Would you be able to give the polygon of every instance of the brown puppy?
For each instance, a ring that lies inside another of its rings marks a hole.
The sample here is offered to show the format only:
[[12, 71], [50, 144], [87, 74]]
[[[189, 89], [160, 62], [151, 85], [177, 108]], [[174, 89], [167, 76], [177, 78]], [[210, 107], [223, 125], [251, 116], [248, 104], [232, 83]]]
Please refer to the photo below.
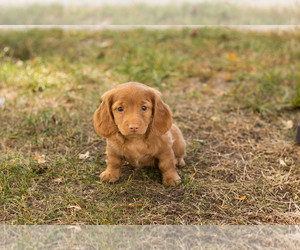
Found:
[[129, 82], [120, 85], [113, 89], [105, 93], [102, 97], [103, 101], [98, 109], [94, 112], [94, 127], [96, 132], [101, 136], [107, 138], [107, 145], [106, 149], [107, 159], [107, 168], [100, 176], [101, 181], [108, 181], [112, 183], [119, 179], [121, 169], [122, 159], [127, 160], [132, 166], [149, 166], [157, 163], [162, 175], [164, 185], [177, 186], [180, 182], [180, 178], [176, 171], [175, 165], [184, 166], [185, 144], [182, 134], [178, 127], [172, 123], [172, 115], [170, 109], [160, 98], [160, 92], [143, 84], [134, 82]]

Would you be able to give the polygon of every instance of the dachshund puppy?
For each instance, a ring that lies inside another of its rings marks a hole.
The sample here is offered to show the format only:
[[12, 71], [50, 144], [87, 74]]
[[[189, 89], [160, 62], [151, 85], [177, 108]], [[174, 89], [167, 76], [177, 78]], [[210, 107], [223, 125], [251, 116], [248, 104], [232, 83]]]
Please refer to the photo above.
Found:
[[133, 166], [148, 166], [157, 164], [162, 174], [163, 184], [169, 186], [177, 186], [180, 182], [180, 178], [176, 171], [175, 165], [181, 166], [185, 166], [184, 158], [185, 154], [185, 142], [181, 132], [177, 126], [172, 123], [172, 116], [169, 106], [162, 101], [160, 96], [160, 92], [143, 84], [135, 82], [129, 82], [120, 85], [113, 89], [103, 94], [101, 106], [94, 112], [94, 126], [96, 133], [103, 137], [107, 138], [107, 145], [106, 149], [107, 161], [107, 169], [99, 175], [101, 181], [115, 182], [120, 176], [121, 165], [123, 159], [127, 161]]

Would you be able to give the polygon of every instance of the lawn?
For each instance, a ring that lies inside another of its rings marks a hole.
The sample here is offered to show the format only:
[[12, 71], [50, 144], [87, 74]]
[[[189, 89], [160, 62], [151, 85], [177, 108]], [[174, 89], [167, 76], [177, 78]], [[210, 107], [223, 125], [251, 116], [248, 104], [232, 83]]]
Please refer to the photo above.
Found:
[[[56, 225], [61, 224], [96, 225], [200, 225], [204, 224], [223, 225], [299, 224], [300, 182], [300, 146], [294, 142], [297, 125], [300, 120], [300, 31], [263, 32], [243, 31], [220, 27], [214, 28], [151, 30], [146, 29], [87, 31], [52, 29], [45, 30], [31, 29], [20, 31], [1, 30], [0, 38], [0, 119], [0, 224], [23, 224]], [[187, 143], [186, 167], [177, 170], [183, 181], [177, 188], [163, 187], [159, 168], [148, 167], [136, 169], [127, 165], [123, 166], [120, 180], [112, 185], [99, 182], [99, 175], [105, 168], [105, 139], [100, 137], [94, 132], [92, 118], [101, 101], [101, 95], [106, 91], [126, 81], [138, 81], [160, 90], [164, 101], [171, 107], [174, 121], [182, 131]]]

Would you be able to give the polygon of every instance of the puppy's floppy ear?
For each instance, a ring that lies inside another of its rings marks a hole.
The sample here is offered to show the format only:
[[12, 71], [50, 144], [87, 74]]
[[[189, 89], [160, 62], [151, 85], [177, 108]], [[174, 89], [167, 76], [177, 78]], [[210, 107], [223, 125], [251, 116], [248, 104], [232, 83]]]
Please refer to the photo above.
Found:
[[98, 134], [103, 137], [107, 138], [109, 137], [117, 131], [117, 127], [115, 124], [112, 112], [111, 111], [111, 107], [113, 100], [113, 95], [114, 91], [112, 90], [103, 94], [101, 98], [103, 100], [99, 108], [95, 111], [93, 121], [94, 119], [94, 128], [97, 134]]
[[167, 132], [171, 128], [172, 124], [172, 114], [170, 110], [169, 106], [162, 101], [160, 96], [161, 94], [160, 92], [152, 88], [148, 88], [148, 92], [150, 93], [152, 99], [153, 105], [153, 115], [151, 128], [155, 135], [161, 135]]

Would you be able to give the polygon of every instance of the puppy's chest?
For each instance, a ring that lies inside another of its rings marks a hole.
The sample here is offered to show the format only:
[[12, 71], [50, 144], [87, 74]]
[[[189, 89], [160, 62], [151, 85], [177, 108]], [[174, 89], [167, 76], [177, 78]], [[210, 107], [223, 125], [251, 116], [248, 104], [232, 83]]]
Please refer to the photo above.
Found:
[[152, 154], [151, 146], [150, 146], [143, 142], [137, 141], [128, 141], [128, 142], [123, 143], [121, 153], [122, 151], [122, 156], [132, 165], [137, 167], [140, 166], [145, 166], [154, 165], [154, 160], [155, 160]]

